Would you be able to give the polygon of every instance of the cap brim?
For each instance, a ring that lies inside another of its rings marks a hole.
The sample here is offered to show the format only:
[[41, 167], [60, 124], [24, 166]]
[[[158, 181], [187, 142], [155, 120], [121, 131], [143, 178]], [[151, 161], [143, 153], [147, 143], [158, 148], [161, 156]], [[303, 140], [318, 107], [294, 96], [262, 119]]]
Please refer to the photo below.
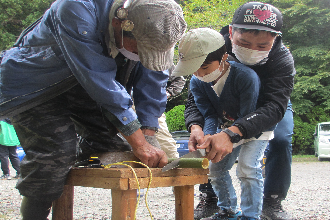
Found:
[[168, 69], [173, 65], [174, 47], [167, 51], [163, 51], [155, 50], [148, 48], [144, 46], [140, 46], [137, 42], [137, 46], [139, 58], [142, 65], [148, 69], [156, 71], [163, 71]]
[[206, 59], [207, 55], [205, 55], [203, 56], [188, 60], [180, 60], [173, 71], [172, 76], [186, 76], [192, 74], [198, 70]]
[[279, 34], [283, 34], [279, 31], [277, 31], [273, 29], [263, 26], [255, 25], [250, 25], [236, 24], [232, 24], [233, 27], [240, 28], [248, 29], [261, 30], [272, 32]]

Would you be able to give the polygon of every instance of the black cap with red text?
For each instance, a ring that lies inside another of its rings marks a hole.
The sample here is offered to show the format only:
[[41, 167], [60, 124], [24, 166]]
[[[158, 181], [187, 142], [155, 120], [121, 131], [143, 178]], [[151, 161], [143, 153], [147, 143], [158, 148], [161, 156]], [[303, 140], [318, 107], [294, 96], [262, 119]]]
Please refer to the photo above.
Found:
[[235, 12], [231, 25], [238, 28], [253, 29], [268, 31], [277, 33], [281, 35], [281, 28], [283, 24], [283, 20], [281, 12], [275, 7], [269, 4], [260, 2], [248, 2], [239, 7]]

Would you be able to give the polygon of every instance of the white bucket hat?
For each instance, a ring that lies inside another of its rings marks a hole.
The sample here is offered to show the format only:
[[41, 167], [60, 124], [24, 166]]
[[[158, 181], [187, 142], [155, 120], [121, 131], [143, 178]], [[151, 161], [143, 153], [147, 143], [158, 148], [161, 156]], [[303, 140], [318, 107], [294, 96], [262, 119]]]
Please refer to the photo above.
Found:
[[184, 76], [192, 74], [198, 70], [205, 60], [208, 54], [222, 47], [225, 43], [224, 37], [218, 32], [212, 29], [208, 28], [196, 28], [198, 29], [193, 29], [184, 34], [179, 44], [179, 49], [178, 47], [179, 55], [179, 61], [176, 67], [173, 72], [173, 76]]

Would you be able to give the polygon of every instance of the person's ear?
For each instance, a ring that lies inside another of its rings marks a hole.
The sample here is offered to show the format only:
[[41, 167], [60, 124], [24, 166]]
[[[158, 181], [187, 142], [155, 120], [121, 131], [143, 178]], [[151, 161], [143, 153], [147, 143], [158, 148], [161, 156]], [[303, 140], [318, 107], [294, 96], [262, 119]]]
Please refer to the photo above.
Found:
[[229, 25], [229, 37], [231, 41], [232, 39], [232, 27], [233, 26]]
[[112, 19], [112, 26], [113, 26], [115, 30], [121, 30], [121, 25], [122, 21], [119, 19], [115, 17]]

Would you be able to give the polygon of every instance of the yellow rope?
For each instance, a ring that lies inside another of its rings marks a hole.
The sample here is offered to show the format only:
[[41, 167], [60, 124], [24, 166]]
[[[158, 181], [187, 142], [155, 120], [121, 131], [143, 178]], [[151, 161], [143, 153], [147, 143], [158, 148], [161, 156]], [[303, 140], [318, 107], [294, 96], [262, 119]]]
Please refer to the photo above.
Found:
[[148, 166], [141, 162], [133, 161], [121, 161], [123, 162], [111, 163], [113, 164], [101, 165], [105, 168], [109, 168], [114, 165], [123, 165], [128, 167], [131, 168], [132, 171], [134, 175], [135, 179], [137, 183], [138, 189], [138, 198], [135, 210], [135, 213], [134, 220], [136, 219], [136, 214], [140, 199], [140, 185], [138, 179], [138, 178], [135, 171], [133, 167], [127, 164], [123, 164], [126, 163], [135, 163], [140, 164], [148, 169], [149, 173], [150, 173], [150, 177], [148, 187], [145, 196], [145, 200], [146, 206], [150, 215], [150, 218], [153, 220], [153, 218], [147, 202], [147, 197], [149, 189], [151, 184], [152, 178], [152, 174], [151, 170]]

